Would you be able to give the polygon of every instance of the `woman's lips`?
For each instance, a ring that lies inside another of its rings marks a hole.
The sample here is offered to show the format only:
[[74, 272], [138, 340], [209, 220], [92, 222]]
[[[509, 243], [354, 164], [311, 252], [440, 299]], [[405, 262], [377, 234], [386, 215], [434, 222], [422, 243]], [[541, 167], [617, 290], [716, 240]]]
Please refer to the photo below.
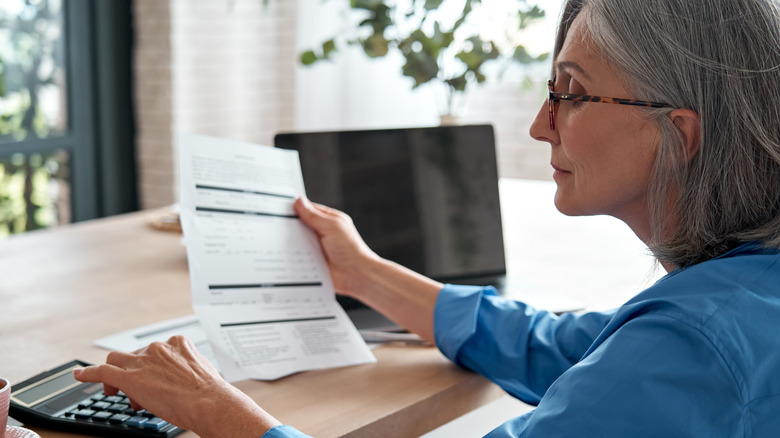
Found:
[[567, 175], [571, 174], [571, 172], [567, 170], [561, 168], [551, 163], [552, 168], [554, 169], [553, 178], [556, 179], [563, 177]]

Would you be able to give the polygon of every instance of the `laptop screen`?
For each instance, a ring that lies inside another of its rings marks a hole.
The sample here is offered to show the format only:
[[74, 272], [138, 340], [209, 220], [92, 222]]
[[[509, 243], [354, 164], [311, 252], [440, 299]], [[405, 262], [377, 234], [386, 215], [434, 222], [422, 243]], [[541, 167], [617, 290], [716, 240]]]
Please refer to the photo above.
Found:
[[497, 168], [493, 128], [489, 125], [470, 125], [421, 128], [292, 133], [276, 134], [274, 142], [276, 147], [298, 150], [308, 197], [313, 201], [342, 210], [351, 216], [357, 229], [370, 248], [379, 255], [439, 281], [450, 281], [488, 275], [500, 275], [506, 272], [499, 201]]

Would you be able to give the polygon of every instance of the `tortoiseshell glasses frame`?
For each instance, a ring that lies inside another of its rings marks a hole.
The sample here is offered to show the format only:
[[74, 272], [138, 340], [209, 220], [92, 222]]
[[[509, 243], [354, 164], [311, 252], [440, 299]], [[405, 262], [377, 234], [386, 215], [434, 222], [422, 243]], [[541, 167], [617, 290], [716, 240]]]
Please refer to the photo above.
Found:
[[571, 101], [590, 102], [629, 105], [645, 107], [660, 108], [673, 108], [672, 105], [662, 103], [638, 100], [597, 96], [555, 92], [553, 80], [548, 80], [548, 101], [549, 113], [550, 129], [555, 131], [555, 122], [556, 104], [562, 100]]

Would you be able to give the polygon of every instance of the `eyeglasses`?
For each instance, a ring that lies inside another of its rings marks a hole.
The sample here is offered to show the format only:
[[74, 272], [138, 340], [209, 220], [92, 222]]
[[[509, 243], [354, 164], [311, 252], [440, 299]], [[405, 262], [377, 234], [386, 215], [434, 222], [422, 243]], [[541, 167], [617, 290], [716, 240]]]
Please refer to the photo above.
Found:
[[638, 100], [606, 97], [555, 92], [553, 79], [547, 81], [549, 91], [548, 98], [550, 129], [555, 131], [555, 121], [556, 105], [562, 100], [570, 101], [591, 102], [627, 105], [657, 108], [672, 108], [673, 106], [668, 104]]

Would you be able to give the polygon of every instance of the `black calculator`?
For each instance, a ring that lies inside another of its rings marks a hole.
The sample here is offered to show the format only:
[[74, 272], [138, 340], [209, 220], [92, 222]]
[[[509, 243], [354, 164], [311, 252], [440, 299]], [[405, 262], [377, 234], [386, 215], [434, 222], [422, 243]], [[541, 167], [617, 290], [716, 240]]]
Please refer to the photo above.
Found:
[[144, 410], [136, 411], [132, 409], [126, 396], [121, 393], [115, 396], [106, 396], [103, 392], [103, 385], [99, 383], [82, 383], [73, 378], [72, 369], [90, 365], [77, 359], [22, 382], [13, 384], [9, 412], [11, 417], [29, 426], [42, 427], [61, 431], [107, 437], [172, 437], [184, 431]]

